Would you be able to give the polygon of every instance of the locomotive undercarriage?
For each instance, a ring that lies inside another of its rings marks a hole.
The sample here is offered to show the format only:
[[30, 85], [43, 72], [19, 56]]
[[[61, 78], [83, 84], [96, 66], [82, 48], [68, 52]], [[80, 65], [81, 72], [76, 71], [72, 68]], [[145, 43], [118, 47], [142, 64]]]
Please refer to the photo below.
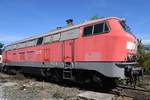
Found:
[[[44, 76], [45, 77], [49, 80], [51, 80], [51, 79], [59, 82], [68, 81], [70, 81], [81, 84], [81, 85], [94, 87], [105, 88], [110, 88], [115, 87], [116, 83], [116, 78], [109, 78], [95, 71], [87, 70], [79, 70], [73, 69], [72, 72], [72, 78], [64, 78], [63, 75], [63, 69], [53, 69], [45, 68], [47, 69], [42, 69], [42, 71], [45, 70], [50, 70], [48, 71], [50, 72], [48, 73], [47, 71], [43, 73], [45, 73]], [[52, 73], [50, 75], [49, 73]]]
[[[129, 82], [135, 86], [137, 80], [139, 76], [141, 76], [143, 72], [140, 68], [135, 68], [134, 66], [136, 65], [133, 63], [115, 63], [111, 64], [112, 65], [113, 65], [112, 69], [110, 69], [112, 67], [108, 66], [105, 66], [102, 68], [107, 67], [112, 71], [113, 72], [106, 75], [110, 75], [113, 77], [108, 76], [104, 75], [103, 73], [99, 72], [101, 66], [94, 66], [99, 64], [93, 63], [94, 64], [88, 63], [87, 63], [89, 66], [88, 66], [84, 62], [84, 64], [82, 63], [78, 64], [73, 62], [65, 62], [67, 63], [63, 63], [63, 67], [57, 68], [53, 68], [45, 66], [39, 67], [26, 67], [20, 66], [14, 67], [16, 66], [10, 66], [6, 65], [1, 69], [4, 71], [8, 73], [10, 73], [10, 70], [14, 69], [17, 70], [22, 73], [26, 75], [33, 74], [31, 75], [41, 76], [45, 78], [47, 79], [45, 80], [54, 80], [59, 82], [59, 81], [63, 82], [61, 81], [67, 80], [79, 83], [85, 85], [89, 85], [89, 84], [94, 86], [98, 86], [101, 88], [109, 88], [115, 87], [116, 83], [116, 79], [117, 80], [120, 78], [118, 77], [114, 77], [112, 76], [118, 75], [119, 77], [119, 73], [121, 73], [120, 77], [121, 75], [122, 77], [122, 73], [126, 76], [124, 77], [127, 81], [127, 83]], [[80, 67], [75, 67], [76, 64], [76, 66], [84, 65], [83, 67], [88, 69], [78, 68]], [[88, 67], [91, 66], [91, 69], [97, 69], [95, 70], [90, 70], [90, 67]], [[104, 71], [107, 70], [107, 72], [109, 72], [107, 69], [107, 68], [102, 71]], [[114, 67], [119, 67], [119, 69], [118, 69]], [[101, 64], [101, 65], [105, 65], [105, 64]], [[107, 64], [107, 65], [111, 65], [110, 64]], [[42, 64], [44, 64], [43, 62]]]
[[[71, 69], [71, 76], [67, 74], [70, 74], [68, 73], [67, 72], [66, 76], [64, 76], [64, 71], [69, 72], [67, 68], [67, 71], [64, 67], [64, 69], [60, 68], [50, 68], [46, 67], [42, 68], [34, 67], [26, 67], [10, 66], [5, 66], [0, 70], [8, 74], [12, 74], [14, 72], [10, 72], [15, 70], [18, 71], [20, 73], [24, 74], [26, 76], [37, 76], [39, 78], [43, 77], [44, 79], [48, 80], [52, 81], [51, 80], [59, 83], [64, 82], [70, 81], [81, 84], [81, 85], [86, 86], [94, 87], [95, 89], [95, 87], [109, 89], [115, 87], [116, 83], [116, 78], [110, 78], [105, 76], [101, 74], [96, 71], [91, 70], [75, 69]], [[66, 63], [69, 64], [70, 66], [70, 63]]]

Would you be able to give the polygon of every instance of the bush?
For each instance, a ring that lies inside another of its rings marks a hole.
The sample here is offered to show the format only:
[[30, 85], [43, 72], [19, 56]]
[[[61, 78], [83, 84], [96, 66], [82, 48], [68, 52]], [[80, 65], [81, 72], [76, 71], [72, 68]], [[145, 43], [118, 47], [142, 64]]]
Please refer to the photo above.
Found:
[[144, 74], [146, 75], [150, 75], [150, 69], [146, 69], [148, 70], [145, 70]]

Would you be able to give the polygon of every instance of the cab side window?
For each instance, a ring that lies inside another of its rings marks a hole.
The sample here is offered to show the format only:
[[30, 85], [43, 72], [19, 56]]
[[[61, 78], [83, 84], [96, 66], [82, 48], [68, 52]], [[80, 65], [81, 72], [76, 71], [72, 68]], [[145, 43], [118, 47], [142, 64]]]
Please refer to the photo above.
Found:
[[87, 36], [92, 35], [93, 25], [91, 26], [85, 27], [84, 29], [83, 36]]
[[107, 22], [106, 24], [105, 22], [104, 32], [109, 32], [110, 30], [110, 29]]
[[104, 25], [104, 23], [102, 23], [94, 25], [94, 33], [93, 34], [103, 33]]
[[37, 45], [41, 45], [43, 41], [43, 37], [39, 37], [41, 38], [38, 38]]
[[83, 33], [83, 37], [92, 35], [101, 34], [108, 33], [110, 30], [109, 26], [107, 22], [104, 22], [100, 23], [93, 25], [85, 27]]

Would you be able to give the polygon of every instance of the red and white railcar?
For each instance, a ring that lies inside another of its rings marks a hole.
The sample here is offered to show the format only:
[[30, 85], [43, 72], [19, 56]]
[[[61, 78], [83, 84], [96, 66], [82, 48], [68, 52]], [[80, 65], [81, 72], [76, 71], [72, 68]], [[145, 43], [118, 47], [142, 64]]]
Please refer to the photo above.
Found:
[[[6, 46], [2, 54], [3, 56], [3, 61], [5, 66], [9, 66], [9, 68], [13, 68], [17, 66], [20, 68], [28, 68], [41, 69], [44, 75], [51, 75], [52, 71], [57, 71], [62, 79], [69, 79], [79, 81], [85, 80], [99, 81], [107, 78], [112, 79], [125, 78], [129, 76], [127, 72], [128, 69], [134, 67], [136, 55], [137, 41], [134, 35], [130, 31], [129, 27], [125, 23], [126, 20], [112, 17], [110, 18], [106, 18], [88, 21], [75, 25], [68, 25], [67, 27], [59, 28], [41, 35], [15, 42], [11, 44]], [[33, 71], [29, 72], [33, 74]]]

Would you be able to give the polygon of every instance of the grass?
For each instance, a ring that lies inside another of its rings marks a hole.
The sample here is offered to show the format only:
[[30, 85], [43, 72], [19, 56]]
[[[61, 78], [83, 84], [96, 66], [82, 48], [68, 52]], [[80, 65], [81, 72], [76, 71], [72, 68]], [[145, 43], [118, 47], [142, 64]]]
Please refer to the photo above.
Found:
[[55, 92], [52, 96], [52, 97], [57, 98], [63, 98], [63, 94], [62, 94], [57, 91], [58, 92]]
[[150, 87], [150, 84], [147, 82], [150, 82], [150, 75], [144, 75], [143, 79], [141, 76], [140, 78], [140, 82], [137, 82], [137, 86], [144, 88], [146, 87]]
[[148, 86], [150, 86], [150, 84], [144, 83], [137, 83], [137, 86], [140, 87], [144, 88]]
[[19, 74], [17, 74], [14, 76], [12, 76], [12, 79], [23, 80], [27, 79], [24, 77], [24, 75], [17, 73]]
[[51, 89], [51, 86], [39, 86], [39, 88], [38, 86], [39, 90]]

